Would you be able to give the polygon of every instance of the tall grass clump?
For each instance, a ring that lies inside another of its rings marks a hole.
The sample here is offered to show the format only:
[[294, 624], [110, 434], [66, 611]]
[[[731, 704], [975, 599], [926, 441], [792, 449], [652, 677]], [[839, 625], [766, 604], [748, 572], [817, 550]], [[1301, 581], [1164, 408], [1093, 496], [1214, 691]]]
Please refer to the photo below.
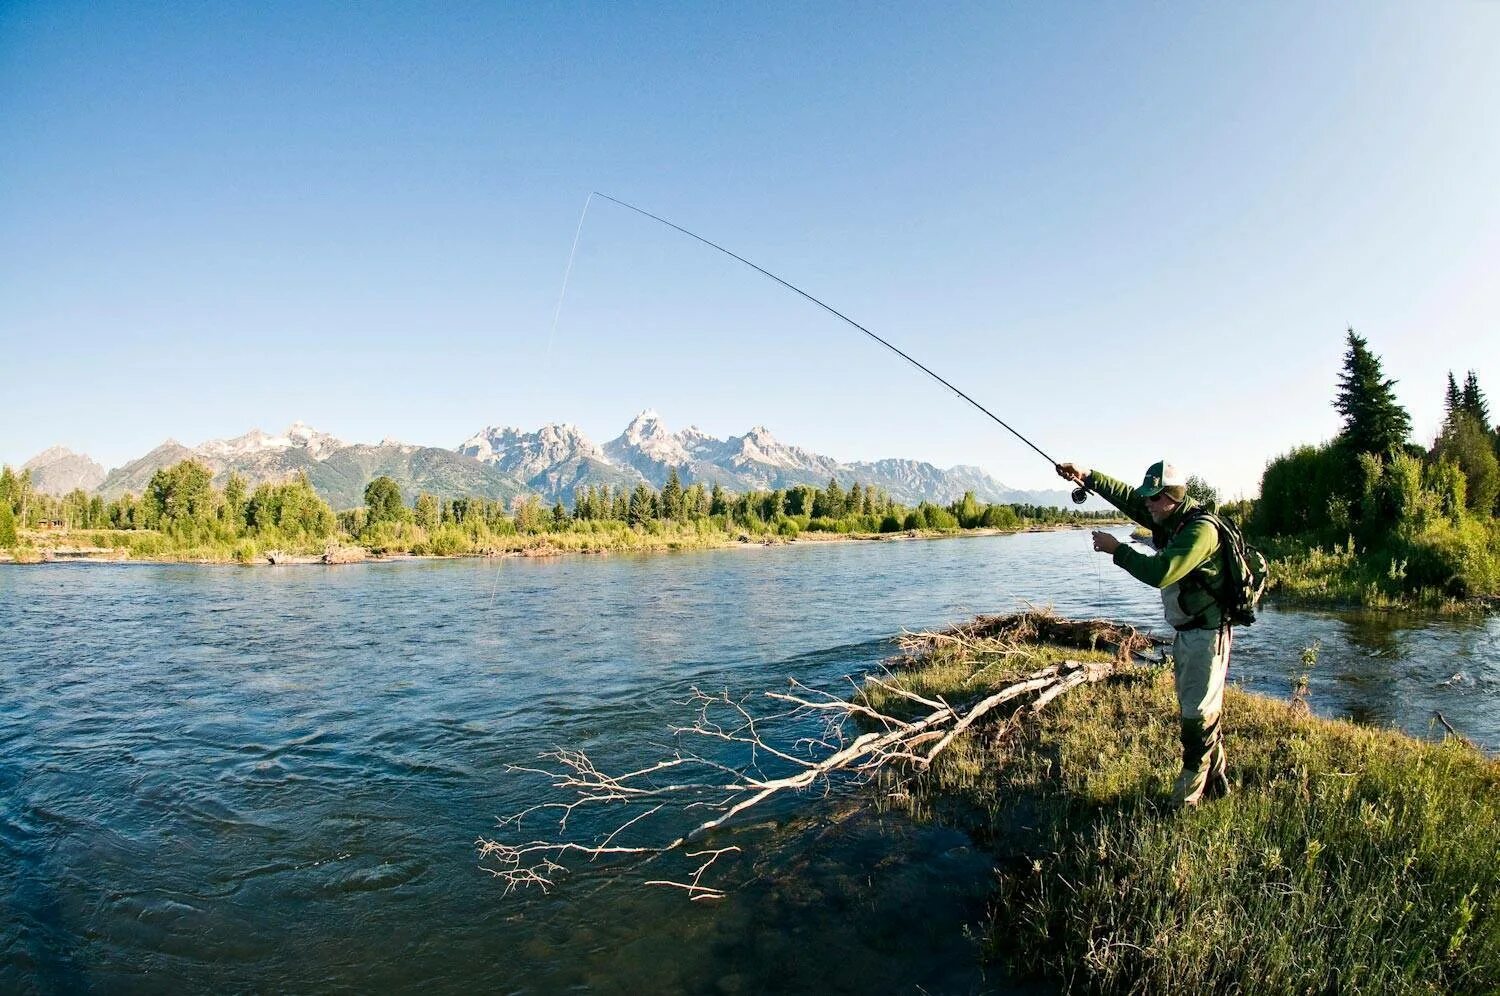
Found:
[[[940, 759], [909, 795], [912, 811], [958, 822], [998, 856], [997, 886], [986, 950], [1018, 974], [1052, 978], [1070, 992], [1489, 993], [1500, 991], [1500, 764], [1459, 742], [1425, 743], [1394, 732], [1312, 717], [1295, 705], [1232, 690], [1225, 696], [1231, 776], [1239, 787], [1230, 797], [1181, 813], [1164, 805], [1180, 754], [1171, 674], [1159, 669], [1078, 689], [1004, 737], [974, 735], [963, 751]], [[902, 678], [925, 693], [963, 699], [997, 686], [1032, 663], [972, 649], [922, 662]]]

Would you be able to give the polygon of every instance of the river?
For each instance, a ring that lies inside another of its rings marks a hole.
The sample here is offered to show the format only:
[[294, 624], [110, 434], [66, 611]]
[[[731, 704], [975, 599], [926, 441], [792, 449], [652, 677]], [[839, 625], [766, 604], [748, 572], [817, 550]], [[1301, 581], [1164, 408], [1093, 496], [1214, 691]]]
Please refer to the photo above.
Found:
[[[1021, 991], [983, 973], [966, 928], [983, 917], [990, 866], [959, 832], [877, 816], [845, 794], [796, 800], [731, 836], [746, 847], [724, 870], [733, 891], [724, 902], [688, 903], [678, 891], [643, 887], [638, 869], [599, 868], [562, 880], [554, 891], [510, 894], [478, 865], [474, 841], [495, 831], [496, 818], [538, 801], [536, 782], [510, 770], [555, 746], [578, 746], [615, 771], [657, 759], [666, 730], [691, 718], [682, 700], [692, 686], [744, 694], [783, 686], [789, 676], [828, 689], [890, 655], [892, 635], [1030, 603], [1162, 629], [1155, 595], [1091, 552], [1083, 531], [920, 542], [798, 544], [665, 555], [375, 563], [332, 568], [82, 564], [0, 568], [0, 990], [14, 992], [266, 990], [494, 992]], [[1310, 686], [1313, 710], [1435, 737], [1433, 709], [1491, 752], [1500, 747], [1500, 621], [1271, 610], [1237, 637], [1232, 679], [1251, 689], [1286, 696], [1309, 643], [1320, 647]]]

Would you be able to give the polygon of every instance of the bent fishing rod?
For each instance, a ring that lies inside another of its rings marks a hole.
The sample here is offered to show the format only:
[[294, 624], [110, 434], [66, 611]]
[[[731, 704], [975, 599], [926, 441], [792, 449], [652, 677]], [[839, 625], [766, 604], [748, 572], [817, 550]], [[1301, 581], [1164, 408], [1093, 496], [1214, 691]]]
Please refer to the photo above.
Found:
[[[593, 190], [590, 195], [599, 197], [667, 226], [744, 264], [852, 326], [924, 373], [965, 401], [1031, 448], [1056, 469], [1060, 465], [1037, 445], [968, 394], [928, 367], [893, 344], [823, 301], [779, 276], [725, 247], [649, 211], [604, 193]], [[1071, 493], [1072, 501], [1080, 504], [1086, 501], [1089, 491], [1086, 487], [1080, 486]]]

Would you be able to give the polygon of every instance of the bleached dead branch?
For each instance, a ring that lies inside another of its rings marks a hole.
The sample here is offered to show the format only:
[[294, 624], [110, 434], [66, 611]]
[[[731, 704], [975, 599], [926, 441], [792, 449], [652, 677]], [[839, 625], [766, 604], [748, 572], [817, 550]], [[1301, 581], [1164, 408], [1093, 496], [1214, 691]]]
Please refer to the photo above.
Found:
[[[582, 750], [558, 749], [542, 756], [543, 767], [511, 767], [515, 773], [541, 776], [561, 798], [536, 804], [500, 821], [499, 828], [519, 832], [524, 822], [539, 815], [555, 816], [556, 839], [507, 840], [482, 838], [477, 842], [482, 866], [511, 889], [527, 885], [547, 890], [572, 866], [610, 860], [654, 861], [675, 854], [687, 862], [681, 877], [654, 877], [645, 884], [681, 889], [694, 901], [722, 898], [724, 891], [703, 881], [720, 857], [740, 850], [735, 846], [688, 848], [753, 809], [780, 795], [830, 788], [835, 780], [866, 781], [882, 773], [915, 774], [929, 765], [960, 736], [1010, 702], [1034, 714], [1068, 690], [1113, 674], [1119, 663], [1068, 661], [1034, 670], [972, 702], [959, 705], [912, 691], [890, 676], [866, 675], [848, 700], [792, 680], [788, 689], [745, 699], [693, 690], [687, 704], [695, 706], [696, 720], [673, 731], [677, 745], [668, 758], [620, 775], [605, 774]], [[1019, 654], [1026, 639], [1062, 635], [1118, 649], [1120, 662], [1150, 647], [1150, 639], [1116, 627], [1101, 635], [1100, 624], [1070, 623], [1047, 614], [1028, 613], [1015, 617], [984, 617], [943, 634], [905, 634], [899, 639], [906, 654], [958, 642], [967, 654]], [[773, 742], [775, 732], [809, 720], [822, 720], [823, 734]], [[584, 811], [593, 830], [572, 836], [571, 820]], [[904, 710], [897, 716], [873, 704], [880, 698]], [[706, 817], [693, 822], [694, 810], [707, 810]]]

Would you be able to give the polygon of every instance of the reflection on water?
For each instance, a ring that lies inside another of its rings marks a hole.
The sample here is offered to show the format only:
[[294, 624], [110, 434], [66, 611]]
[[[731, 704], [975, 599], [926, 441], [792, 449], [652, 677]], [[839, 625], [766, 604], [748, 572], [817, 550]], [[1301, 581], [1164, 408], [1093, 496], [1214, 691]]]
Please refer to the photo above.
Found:
[[[678, 893], [640, 888], [637, 871], [605, 867], [566, 881], [550, 895], [509, 896], [477, 866], [473, 843], [501, 815], [535, 802], [533, 783], [507, 769], [557, 745], [586, 747], [606, 769], [652, 759], [662, 732], [688, 718], [680, 699], [691, 686], [746, 693], [779, 686], [790, 676], [829, 689], [892, 652], [890, 636], [1033, 600], [1074, 615], [1106, 615], [1160, 628], [1156, 598], [1089, 551], [1086, 532], [924, 543], [826, 544], [660, 556], [377, 564], [332, 568], [245, 569], [134, 565], [60, 565], [0, 571], [0, 991], [243, 989], [594, 991], [992, 991], [963, 928], [980, 920], [990, 879], [987, 863], [957, 834], [851, 810], [848, 798], [804, 799], [764, 823], [731, 831], [746, 850], [725, 872], [738, 887], [724, 903], [686, 903]], [[1493, 751], [1499, 743], [1497, 621], [1411, 619], [1273, 611], [1237, 638], [1234, 678], [1252, 688], [1284, 696], [1302, 670], [1301, 648], [1321, 644], [1311, 690], [1315, 709], [1429, 734], [1432, 709]]]

